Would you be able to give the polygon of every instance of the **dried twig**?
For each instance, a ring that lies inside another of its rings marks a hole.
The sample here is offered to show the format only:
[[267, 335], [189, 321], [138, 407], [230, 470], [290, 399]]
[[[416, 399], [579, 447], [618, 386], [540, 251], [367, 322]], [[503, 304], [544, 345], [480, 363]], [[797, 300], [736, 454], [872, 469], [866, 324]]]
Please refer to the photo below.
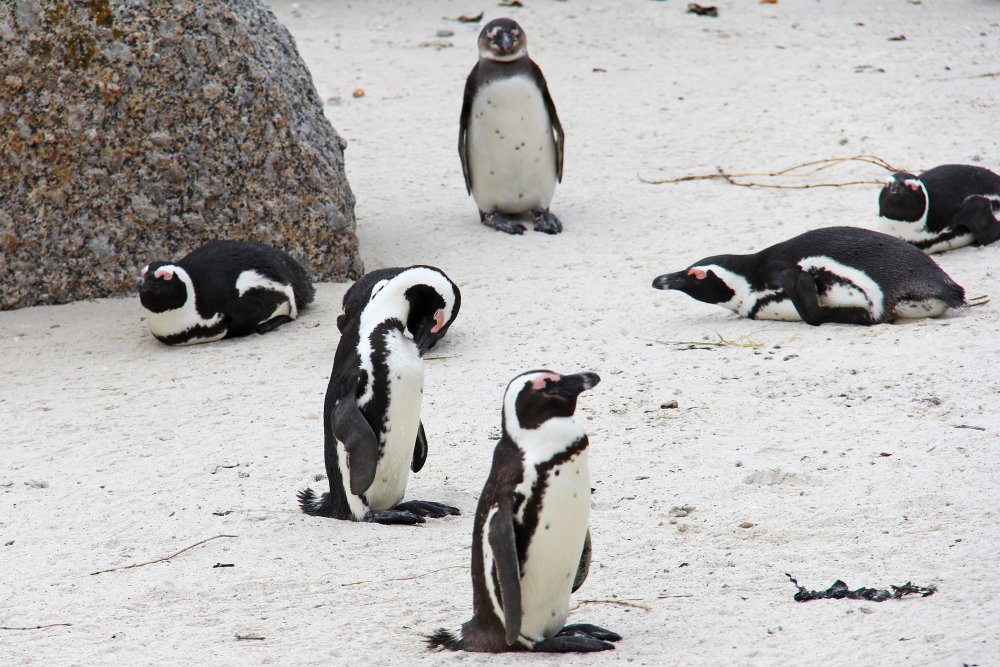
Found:
[[630, 599], [584, 599], [576, 601], [578, 602], [569, 610], [574, 611], [585, 604], [614, 604], [634, 608], [642, 609], [646, 611], [651, 611], [650, 607], [646, 605]]
[[773, 172], [751, 173], [730, 173], [718, 166], [716, 173], [699, 175], [688, 175], [674, 178], [660, 179], [647, 179], [637, 175], [641, 182], [654, 185], [658, 184], [677, 183], [696, 180], [705, 180], [722, 179], [733, 185], [744, 187], [753, 187], [787, 189], [801, 189], [825, 187], [840, 187], [852, 185], [861, 185], [882, 184], [881, 180], [869, 180], [834, 183], [801, 184], [795, 185], [767, 184], [735, 180], [747, 178], [762, 177], [768, 178], [808, 176], [847, 162], [861, 162], [875, 165], [891, 172], [908, 171], [894, 166], [878, 156], [866, 155], [832, 158], [806, 162]]
[[241, 640], [265, 640], [265, 637], [254, 634], [240, 635], [242, 634], [236, 634], [234, 639]]
[[694, 594], [680, 594], [664, 595], [660, 594], [662, 595], [658, 595], [658, 599], [679, 598], [687, 598], [694, 597]]
[[455, 569], [467, 567], [467, 565], [453, 565], [420, 574], [403, 577], [380, 580], [366, 580], [350, 582], [339, 584], [344, 587], [370, 583], [380, 583], [418, 579], [444, 570]]
[[145, 562], [132, 564], [125, 566], [116, 567], [97, 571], [89, 574], [95, 575], [118, 570], [131, 569], [161, 562], [167, 561], [190, 549], [215, 539], [224, 538], [236, 538], [236, 535], [221, 534], [200, 541], [171, 554], [165, 557]]
[[43, 629], [60, 626], [70, 626], [73, 624], [67, 623], [54, 623], [52, 624], [42, 625], [26, 627], [0, 627], [0, 630], [32, 630]]
[[663, 341], [658, 339], [650, 341], [658, 344], [669, 345], [689, 345], [712, 346], [728, 346], [755, 349], [764, 346], [764, 342], [755, 341], [748, 335], [741, 336], [739, 340], [732, 340], [726, 339], [716, 331], [717, 341]]

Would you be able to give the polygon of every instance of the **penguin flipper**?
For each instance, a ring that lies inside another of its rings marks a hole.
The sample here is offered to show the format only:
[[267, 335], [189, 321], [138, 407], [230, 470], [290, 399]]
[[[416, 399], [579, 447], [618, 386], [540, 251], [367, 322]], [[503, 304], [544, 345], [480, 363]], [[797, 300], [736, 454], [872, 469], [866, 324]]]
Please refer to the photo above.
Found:
[[977, 243], [981, 245], [987, 245], [1000, 239], [1000, 219], [995, 208], [1000, 209], [1000, 201], [995, 202], [984, 196], [974, 195], [966, 198], [951, 219], [951, 225], [955, 227], [964, 227], [971, 231]]
[[425, 464], [428, 452], [428, 443], [422, 422], [420, 422], [418, 428], [411, 466], [411, 471], [415, 473], [420, 471]]
[[513, 515], [510, 501], [502, 503], [490, 522], [488, 539], [492, 552], [500, 588], [500, 600], [504, 613], [504, 622], [507, 645], [514, 645], [520, 635], [522, 615], [520, 569], [513, 527]]
[[331, 419], [333, 435], [343, 444], [348, 454], [351, 493], [359, 496], [365, 493], [374, 481], [378, 459], [378, 440], [372, 428], [358, 406], [356, 396], [360, 376], [356, 376], [348, 384], [348, 391], [336, 401]]
[[577, 573], [572, 588], [572, 592], [576, 592], [580, 588], [587, 578], [591, 561], [592, 553], [592, 544], [590, 531], [588, 529], [582, 551]]
[[535, 81], [542, 93], [544, 103], [549, 117], [553, 132], [556, 146], [556, 173], [558, 182], [562, 181], [564, 157], [564, 141], [565, 135], [554, 104], [550, 94], [545, 80], [540, 68], [532, 60], [533, 72], [533, 77]]
[[809, 272], [796, 268], [783, 272], [775, 281], [791, 300], [803, 322], [816, 327], [824, 323], [835, 323], [869, 325], [875, 324], [868, 309], [858, 307], [826, 307], [820, 305], [818, 290], [815, 279]]
[[293, 321], [287, 317], [270, 328], [265, 326], [270, 320], [270, 316], [278, 307], [287, 302], [287, 298], [284, 294], [268, 289], [250, 289], [237, 299], [225, 305], [221, 311], [226, 317], [229, 323], [228, 332], [229, 336], [243, 336], [254, 332], [265, 333], [287, 322]]
[[468, 140], [469, 118], [471, 114], [473, 97], [475, 88], [474, 84], [477, 79], [479, 64], [477, 63], [471, 71], [467, 79], [464, 93], [462, 110], [460, 116], [460, 126], [458, 146], [467, 193], [471, 195], [472, 180], [469, 167], [468, 152]]

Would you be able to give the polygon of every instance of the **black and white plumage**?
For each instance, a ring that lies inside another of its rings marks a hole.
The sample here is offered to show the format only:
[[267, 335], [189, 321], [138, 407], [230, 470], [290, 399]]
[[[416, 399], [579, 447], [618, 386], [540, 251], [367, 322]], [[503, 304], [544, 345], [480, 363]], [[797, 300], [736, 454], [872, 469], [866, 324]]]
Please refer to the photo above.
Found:
[[[337, 318], [338, 329], [343, 332], [350, 321], [358, 315], [368, 303], [373, 292], [381, 288], [382, 284], [411, 267], [389, 267], [369, 272], [354, 282], [344, 295], [342, 305], [344, 310]], [[433, 334], [431, 338], [430, 349], [442, 338], [443, 338], [459, 313], [461, 302], [461, 294], [457, 285], [442, 271], [435, 267], [423, 265], [423, 267], [441, 274], [451, 285], [453, 297], [453, 305], [450, 316], [441, 329]], [[411, 335], [416, 335], [416, 326], [420, 323], [414, 318], [407, 322], [407, 329]]]
[[208, 243], [175, 262], [155, 261], [142, 268], [138, 286], [140, 299], [150, 331], [161, 342], [173, 345], [202, 343], [253, 333], [263, 334], [297, 318], [299, 311], [314, 300], [314, 289], [305, 268], [285, 252], [268, 246], [248, 242], [223, 240]]
[[898, 172], [889, 177], [879, 196], [879, 214], [886, 219], [882, 227], [883, 231], [907, 241], [929, 254], [948, 250], [971, 244], [987, 245], [1000, 239], [1000, 175], [978, 166], [949, 164], [935, 167], [917, 176], [907, 172]]
[[440, 629], [427, 639], [431, 647], [482, 652], [524, 651], [553, 652], [586, 652], [612, 649], [621, 636], [592, 624], [566, 624], [570, 594], [582, 585], [589, 571], [591, 544], [589, 529], [590, 481], [588, 462], [588, 439], [582, 421], [574, 415], [578, 395], [600, 382], [595, 373], [560, 375], [544, 369], [520, 374], [511, 381], [505, 392], [502, 415], [503, 433], [495, 449], [492, 466], [478, 504], [473, 531], [472, 561], [473, 617], [458, 630]]
[[[439, 269], [415, 265], [376, 285], [365, 308], [347, 322], [336, 351], [324, 405], [325, 463], [331, 490], [320, 498], [309, 488], [298, 493], [301, 510], [309, 515], [379, 523], [423, 524], [425, 516], [437, 517], [459, 513], [456, 508], [428, 501], [402, 502], [410, 471], [419, 472], [426, 460], [428, 445], [420, 419], [424, 376], [422, 355], [452, 315], [456, 305], [451, 281]], [[412, 339], [405, 334], [408, 322], [414, 333]]]
[[801, 320], [813, 325], [831, 322], [867, 325], [889, 322], [897, 318], [937, 317], [948, 309], [965, 305], [965, 291], [946, 274], [932, 259], [905, 241], [881, 233], [854, 227], [830, 227], [807, 232], [753, 254], [710, 256], [681, 271], [659, 276], [652, 282], [655, 288], [681, 291], [700, 301], [725, 307], [746, 318], [796, 321]]
[[564, 133], [542, 71], [527, 54], [527, 38], [522, 28], [512, 19], [502, 18], [488, 22], [479, 35], [479, 60], [467, 77], [461, 114], [458, 147], [467, 189], [477, 204], [483, 224], [513, 234], [522, 234], [526, 227], [506, 216], [527, 214], [533, 216], [535, 230], [553, 234], [563, 231], [561, 222], [548, 210], [557, 182], [561, 182], [563, 173]]

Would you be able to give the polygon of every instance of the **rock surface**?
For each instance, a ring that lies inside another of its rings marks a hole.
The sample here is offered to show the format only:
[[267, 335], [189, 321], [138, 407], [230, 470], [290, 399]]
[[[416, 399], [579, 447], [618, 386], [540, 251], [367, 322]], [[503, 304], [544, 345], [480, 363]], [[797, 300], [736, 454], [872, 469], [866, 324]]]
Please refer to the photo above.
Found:
[[146, 3], [100, 0], [8, 0], [0, 4], [0, 310], [126, 293], [134, 288], [138, 269], [152, 259], [176, 259], [210, 239], [225, 238], [250, 240], [282, 248], [306, 264], [316, 280], [342, 280], [359, 276], [362, 270], [355, 233], [354, 198], [344, 173], [343, 141], [323, 115], [322, 105], [290, 34], [259, 0], [184, 0]]

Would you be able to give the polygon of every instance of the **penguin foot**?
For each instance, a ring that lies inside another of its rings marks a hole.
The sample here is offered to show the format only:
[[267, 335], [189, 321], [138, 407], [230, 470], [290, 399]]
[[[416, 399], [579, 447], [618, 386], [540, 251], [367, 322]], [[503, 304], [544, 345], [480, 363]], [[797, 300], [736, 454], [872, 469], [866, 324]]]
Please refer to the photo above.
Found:
[[408, 511], [401, 511], [394, 509], [388, 510], [369, 510], [361, 521], [386, 525], [412, 525], [426, 523], [423, 517]]
[[505, 217], [497, 212], [481, 213], [481, 220], [484, 225], [511, 234], [518, 235], [523, 234], [526, 228], [522, 224]]
[[582, 623], [576, 623], [565, 626], [556, 636], [587, 636], [599, 640], [613, 642], [621, 641], [622, 637], [618, 634], [614, 632], [592, 624]]
[[263, 335], [264, 334], [272, 331], [283, 325], [295, 320], [287, 316], [278, 316], [260, 324], [255, 330], [257, 334]]
[[459, 516], [460, 512], [457, 508], [432, 501], [420, 501], [416, 500], [399, 503], [394, 509], [411, 513], [421, 517], [440, 518], [450, 515]]
[[534, 230], [550, 234], [559, 234], [562, 230], [562, 224], [558, 218], [547, 210], [536, 212], [534, 222]]
[[535, 643], [531, 651], [538, 652], [567, 653], [572, 652], [593, 652], [611, 650], [615, 648], [614, 644], [586, 635], [565, 635], [559, 634], [550, 638]]

